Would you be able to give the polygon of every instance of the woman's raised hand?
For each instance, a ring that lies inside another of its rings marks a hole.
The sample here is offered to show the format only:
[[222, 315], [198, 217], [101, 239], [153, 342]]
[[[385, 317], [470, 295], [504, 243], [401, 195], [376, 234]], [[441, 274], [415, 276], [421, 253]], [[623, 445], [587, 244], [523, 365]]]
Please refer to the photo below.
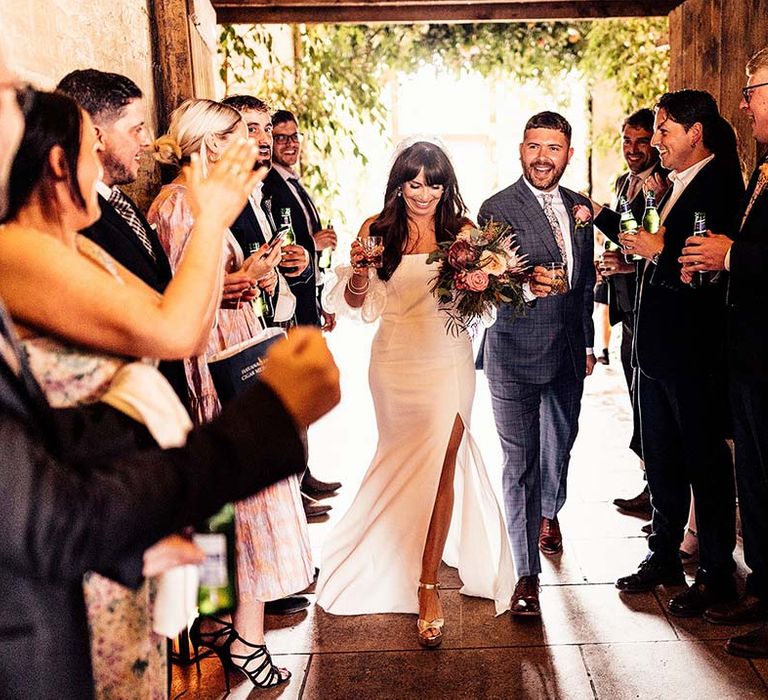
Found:
[[219, 226], [223, 229], [230, 226], [242, 210], [255, 186], [266, 177], [268, 169], [263, 167], [256, 171], [252, 170], [258, 154], [258, 148], [252, 140], [241, 139], [235, 142], [226, 149], [218, 161], [211, 165], [207, 178], [203, 176], [202, 163], [198, 153], [193, 153], [189, 164], [184, 170], [189, 202], [196, 221], [204, 219], [212, 225]]
[[365, 254], [357, 238], [352, 242], [350, 254], [351, 263], [353, 268], [358, 269], [365, 266]]

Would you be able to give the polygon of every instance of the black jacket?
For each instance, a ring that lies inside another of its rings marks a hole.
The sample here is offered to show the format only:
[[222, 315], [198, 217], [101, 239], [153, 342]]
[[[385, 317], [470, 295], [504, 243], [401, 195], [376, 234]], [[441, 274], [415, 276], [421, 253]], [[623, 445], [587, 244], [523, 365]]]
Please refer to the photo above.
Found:
[[296, 297], [297, 302], [296, 317], [299, 325], [320, 325], [320, 319], [317, 295], [316, 278], [317, 257], [314, 241], [303, 210], [290, 186], [276, 170], [272, 169], [265, 179], [263, 189], [264, 197], [270, 199], [272, 210], [275, 220], [279, 222], [280, 210], [284, 208], [290, 209], [297, 244], [302, 246], [308, 250], [310, 258], [310, 265], [307, 269], [312, 271], [310, 275], [302, 275], [296, 278], [286, 278], [292, 291]]
[[[136, 213], [143, 225], [155, 255], [154, 261], [142, 243], [124, 219], [106, 199], [99, 195], [99, 203], [102, 214], [101, 218], [89, 228], [84, 229], [81, 233], [96, 243], [122, 265], [158, 293], [163, 293], [172, 278], [172, 270], [166, 254], [157, 235], [138, 208], [134, 207]], [[189, 395], [183, 360], [161, 361], [158, 368], [166, 378], [184, 405], [189, 409]]]
[[217, 511], [226, 502], [240, 499], [305, 468], [304, 450], [295, 425], [271, 389], [259, 385], [225, 408], [220, 419], [192, 432], [185, 447], [171, 450], [139, 449], [152, 443], [144, 427], [101, 403], [85, 409], [51, 409], [26, 368], [19, 379], [0, 358], [0, 532], [0, 592], [0, 697], [36, 700], [88, 700], [93, 694], [87, 624], [82, 589], [82, 574], [93, 569], [131, 586], [139, 584], [143, 550], [160, 538]]
[[744, 201], [744, 206], [740, 207], [735, 241], [731, 249], [728, 295], [728, 335], [729, 369], [734, 375], [744, 378], [768, 381], [768, 326], [766, 322], [766, 311], [768, 307], [768, 187], [764, 188], [755, 201], [743, 226], [740, 226], [743, 213], [755, 189], [759, 173], [757, 168], [750, 181]]
[[693, 232], [694, 211], [704, 211], [707, 216], [707, 227], [713, 231], [732, 232], [739, 203], [743, 195], [743, 182], [732, 173], [724, 172], [716, 157], [698, 172], [669, 212], [663, 224], [666, 229], [664, 247], [657, 265], [640, 263], [642, 272], [635, 310], [636, 320], [632, 363], [651, 378], [673, 378], [683, 375], [716, 375], [724, 373], [725, 317], [725, 280], [723, 275], [717, 283], [694, 289], [680, 280], [681, 265], [678, 260], [685, 241]]

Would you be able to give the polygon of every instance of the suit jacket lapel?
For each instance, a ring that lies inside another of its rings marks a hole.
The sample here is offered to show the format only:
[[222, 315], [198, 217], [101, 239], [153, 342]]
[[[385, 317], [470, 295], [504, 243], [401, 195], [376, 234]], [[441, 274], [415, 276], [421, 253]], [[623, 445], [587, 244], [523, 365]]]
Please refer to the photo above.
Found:
[[[155, 266], [156, 262], [131, 228], [125, 220], [106, 199], [99, 195], [99, 202], [101, 209], [103, 222], [109, 225], [117, 232], [126, 239], [141, 253], [152, 266]], [[149, 238], [152, 242], [158, 262], [167, 258], [164, 249], [160, 248], [162, 255], [158, 255], [158, 251], [156, 249], [159, 244], [156, 233], [151, 229], [141, 213], [137, 211], [140, 220], [144, 226], [148, 231]], [[170, 277], [170, 268], [167, 269]]]
[[[558, 248], [552, 232], [551, 227], [543, 211], [542, 207], [530, 189], [525, 183], [521, 177], [515, 185], [516, 194], [521, 198], [521, 211], [531, 223], [541, 242], [552, 257], [552, 261], [561, 259], [561, 254]], [[544, 262], [542, 261], [530, 260], [531, 263]]]
[[570, 236], [573, 260], [573, 268], [571, 278], [573, 284], [577, 279], [579, 273], [580, 275], [580, 265], [583, 249], [582, 236], [576, 236], [577, 231], [573, 208], [576, 203], [568, 192], [560, 186], [559, 191], [565, 205], [569, 222], [570, 230], [562, 232], [564, 236]]

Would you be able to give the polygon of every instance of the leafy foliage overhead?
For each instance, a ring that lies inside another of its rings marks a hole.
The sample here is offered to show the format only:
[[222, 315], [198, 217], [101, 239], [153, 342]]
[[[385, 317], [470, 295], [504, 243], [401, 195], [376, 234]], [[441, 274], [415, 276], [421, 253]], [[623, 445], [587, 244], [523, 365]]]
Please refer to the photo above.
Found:
[[[296, 112], [309, 149], [321, 158], [308, 157], [309, 164], [320, 162], [340, 148], [366, 162], [355, 136], [356, 125], [369, 124], [384, 132], [388, 115], [383, 92], [394, 72], [410, 73], [427, 64], [458, 75], [476, 72], [487, 77], [539, 80], [545, 88], [557, 78], [575, 71], [587, 79], [613, 79], [625, 110], [652, 103], [665, 89], [668, 72], [667, 18], [583, 22], [379, 25], [301, 25], [292, 27], [294, 62], [282, 64], [275, 55], [272, 34], [267, 25], [223, 25], [219, 41], [220, 75], [229, 93], [244, 84], [273, 103]], [[319, 168], [309, 165], [303, 172], [313, 186], [331, 196], [336, 193]]]

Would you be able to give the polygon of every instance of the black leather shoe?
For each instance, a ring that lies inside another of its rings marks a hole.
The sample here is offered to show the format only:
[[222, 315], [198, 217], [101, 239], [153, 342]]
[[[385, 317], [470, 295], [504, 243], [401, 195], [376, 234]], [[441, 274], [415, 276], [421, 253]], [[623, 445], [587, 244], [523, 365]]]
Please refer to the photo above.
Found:
[[669, 600], [667, 608], [671, 615], [679, 617], [695, 617], [703, 614], [705, 610], [711, 606], [735, 601], [739, 597], [732, 576], [716, 582], [709, 582], [697, 573], [696, 581], [688, 589]]
[[303, 493], [301, 493], [302, 501], [305, 514], [308, 520], [321, 517], [327, 514], [332, 508], [332, 506], [319, 503], [312, 498]]
[[265, 603], [265, 613], [269, 615], [287, 615], [294, 614], [307, 608], [310, 603], [309, 599], [303, 596], [290, 596], [274, 601], [269, 601]]
[[768, 658], [768, 624], [763, 626], [746, 634], [733, 637], [726, 642], [725, 648], [728, 653], [736, 656], [750, 658]]
[[305, 493], [312, 497], [318, 497], [330, 495], [343, 486], [340, 482], [324, 482], [316, 478], [310, 473], [309, 468], [305, 472], [301, 482], [301, 490]]
[[650, 496], [647, 484], [642, 492], [633, 498], [627, 499], [619, 498], [613, 499], [613, 504], [621, 510], [630, 513], [644, 516], [650, 518], [652, 514], [652, 508], [650, 500]]
[[641, 531], [646, 535], [648, 535], [652, 534], [652, 523], [650, 522], [648, 523], [647, 523], [641, 527]]
[[680, 562], [660, 563], [652, 557], [640, 563], [638, 572], [618, 579], [615, 585], [617, 589], [629, 593], [649, 592], [659, 585], [681, 585], [685, 583], [684, 573]]
[[709, 623], [724, 625], [734, 625], [765, 621], [768, 617], [768, 602], [751, 595], [746, 594], [736, 601], [709, 607], [704, 613], [703, 618]]

